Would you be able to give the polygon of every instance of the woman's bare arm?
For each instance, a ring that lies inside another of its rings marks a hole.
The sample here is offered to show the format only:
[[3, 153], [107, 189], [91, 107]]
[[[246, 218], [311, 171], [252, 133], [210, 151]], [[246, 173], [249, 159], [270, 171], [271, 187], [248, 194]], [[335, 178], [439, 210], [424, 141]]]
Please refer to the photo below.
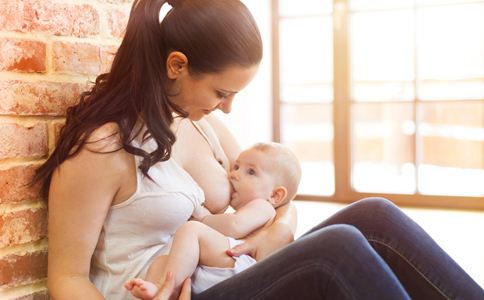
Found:
[[258, 261], [262, 260], [274, 252], [294, 241], [294, 235], [297, 221], [296, 210], [292, 202], [278, 208], [275, 220], [271, 223], [254, 232], [244, 239], [244, 243], [237, 246], [229, 250], [227, 254], [234, 256], [239, 256], [243, 254], [248, 254], [255, 258]]
[[121, 184], [122, 176], [127, 171], [123, 168], [133, 167], [126, 165], [127, 157], [124, 151], [107, 154], [101, 154], [82, 149], [78, 155], [63, 162], [53, 175], [50, 187], [48, 225], [49, 242], [48, 263], [48, 286], [49, 292], [53, 299], [104, 299], [89, 280], [89, 275], [91, 258], [99, 237], [101, 229], [110, 206]]

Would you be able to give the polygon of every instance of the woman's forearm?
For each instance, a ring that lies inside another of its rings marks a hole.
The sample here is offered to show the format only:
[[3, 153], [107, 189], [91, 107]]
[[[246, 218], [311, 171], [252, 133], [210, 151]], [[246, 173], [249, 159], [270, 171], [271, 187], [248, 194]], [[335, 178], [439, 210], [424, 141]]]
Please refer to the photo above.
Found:
[[294, 241], [294, 235], [296, 230], [297, 216], [296, 210], [293, 204], [289, 203], [277, 209], [275, 218], [273, 222], [256, 231], [245, 239], [245, 243], [234, 248], [229, 252], [236, 256], [242, 254], [247, 253], [253, 256], [258, 261], [263, 259], [283, 247]]
[[[48, 289], [52, 300], [60, 300], [64, 299], [79, 300], [85, 299], [100, 300], [104, 300], [104, 298], [94, 285], [90, 282], [88, 278], [75, 276], [73, 277], [69, 276], [65, 276], [54, 279], [49, 277], [48, 281]], [[125, 288], [121, 286], [120, 289]]]
[[293, 237], [293, 239], [297, 228], [297, 212], [295, 206], [292, 202], [289, 202], [289, 203], [276, 209], [276, 216], [274, 221], [273, 224], [276, 223], [285, 225], [291, 232]]

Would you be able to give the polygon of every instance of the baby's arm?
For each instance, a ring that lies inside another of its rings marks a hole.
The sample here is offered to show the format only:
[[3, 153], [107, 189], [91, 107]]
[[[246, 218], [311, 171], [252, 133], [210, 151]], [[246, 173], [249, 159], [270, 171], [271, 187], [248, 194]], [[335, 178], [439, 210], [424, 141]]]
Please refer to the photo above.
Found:
[[212, 215], [208, 215], [201, 219], [203, 223], [217, 230], [227, 236], [229, 236], [237, 239], [245, 237], [253, 231], [265, 225], [270, 220], [275, 217], [276, 213], [272, 205], [267, 201], [263, 199], [254, 199], [233, 213], [229, 213]]

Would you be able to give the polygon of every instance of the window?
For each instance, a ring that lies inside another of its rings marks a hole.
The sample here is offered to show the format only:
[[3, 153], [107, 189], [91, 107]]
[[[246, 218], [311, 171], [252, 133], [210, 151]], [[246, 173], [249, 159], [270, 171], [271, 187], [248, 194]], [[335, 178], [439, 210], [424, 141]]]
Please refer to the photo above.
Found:
[[303, 175], [300, 192], [305, 199], [328, 199], [347, 202], [371, 195], [385, 196], [400, 204], [468, 208], [484, 208], [484, 1], [446, 0], [334, 0], [273, 0], [273, 57], [274, 138], [294, 149], [302, 161]]

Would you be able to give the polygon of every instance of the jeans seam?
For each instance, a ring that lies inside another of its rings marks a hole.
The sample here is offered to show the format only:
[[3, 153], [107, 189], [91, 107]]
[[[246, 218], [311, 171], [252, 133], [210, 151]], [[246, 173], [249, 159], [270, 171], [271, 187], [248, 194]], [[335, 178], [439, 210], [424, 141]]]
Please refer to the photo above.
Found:
[[451, 300], [451, 298], [446, 295], [443, 290], [436, 285], [422, 272], [408, 259], [401, 253], [390, 245], [380, 240], [372, 238], [368, 238], [368, 241], [380, 244], [386, 247], [395, 253], [409, 265], [423, 278], [432, 286], [446, 299]]
[[283, 280], [293, 275], [294, 272], [299, 272], [313, 268], [322, 267], [323, 271], [331, 275], [330, 279], [334, 278], [337, 283], [342, 289], [344, 293], [348, 298], [346, 299], [355, 299], [351, 293], [349, 293], [349, 290], [344, 283], [336, 274], [340, 274], [338, 272], [334, 272], [332, 276], [330, 272], [328, 272], [331, 268], [320, 262], [318, 263], [309, 263], [298, 268], [293, 270], [292, 272], [286, 274], [282, 277], [275, 281], [270, 285], [266, 286], [263, 290], [260, 291], [256, 294], [252, 296], [256, 297], [260, 297], [267, 293], [279, 284], [279, 281]]

